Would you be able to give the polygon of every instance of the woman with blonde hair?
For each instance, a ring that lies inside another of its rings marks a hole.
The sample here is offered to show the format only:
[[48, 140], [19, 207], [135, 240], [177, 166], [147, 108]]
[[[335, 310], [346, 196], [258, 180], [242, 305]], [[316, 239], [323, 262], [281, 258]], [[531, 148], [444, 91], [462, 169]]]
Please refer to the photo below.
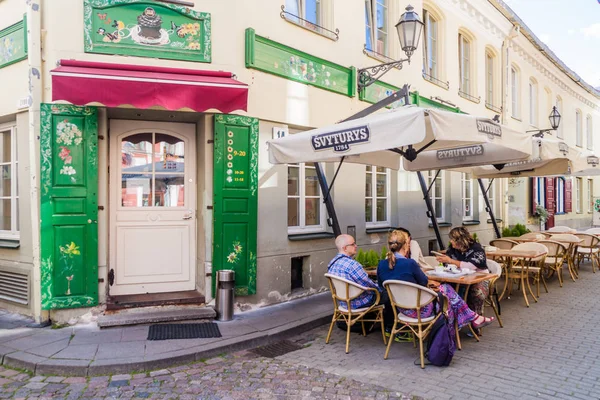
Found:
[[[494, 317], [488, 318], [484, 317], [471, 310], [451, 286], [447, 284], [440, 284], [434, 281], [428, 281], [428, 279], [414, 259], [405, 258], [409, 250], [410, 243], [408, 235], [402, 231], [397, 230], [392, 232], [388, 236], [388, 250], [386, 259], [379, 262], [377, 272], [378, 283], [383, 290], [383, 283], [387, 280], [399, 280], [409, 282], [427, 287], [428, 286], [438, 290], [448, 298], [450, 307], [448, 311], [450, 322], [453, 323], [456, 317], [459, 328], [471, 323], [474, 329], [481, 328], [488, 325], [494, 321]], [[431, 303], [421, 310], [421, 317], [424, 318], [434, 314], [433, 303]], [[409, 317], [417, 318], [416, 312], [412, 310], [399, 309], [400, 312]]]
[[[454, 265], [462, 269], [467, 269], [474, 270], [478, 272], [488, 272], [486, 255], [482, 246], [475, 241], [467, 229], [463, 227], [453, 228], [449, 233], [450, 246], [445, 255], [436, 257], [437, 261], [448, 264]], [[467, 299], [467, 303], [471, 309], [478, 313], [482, 314], [485, 300], [487, 298], [489, 287], [489, 281], [483, 281], [470, 287]]]

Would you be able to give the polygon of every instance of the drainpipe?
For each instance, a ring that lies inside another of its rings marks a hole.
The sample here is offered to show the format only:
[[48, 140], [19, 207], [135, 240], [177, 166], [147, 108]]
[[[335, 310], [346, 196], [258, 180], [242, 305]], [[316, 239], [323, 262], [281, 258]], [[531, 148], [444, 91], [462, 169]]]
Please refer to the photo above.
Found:
[[29, 173], [28, 177], [30, 189], [29, 193], [31, 208], [31, 229], [32, 249], [33, 279], [32, 297], [33, 310], [36, 323], [43, 325], [49, 322], [49, 312], [41, 310], [41, 282], [40, 259], [40, 222], [39, 173], [39, 145], [40, 123], [40, 112], [43, 90], [42, 78], [43, 74], [42, 65], [42, 42], [41, 18], [42, 6], [39, 0], [26, 1], [27, 13], [27, 33], [29, 88], [28, 94], [29, 110], [28, 108], [29, 125], [28, 129]]

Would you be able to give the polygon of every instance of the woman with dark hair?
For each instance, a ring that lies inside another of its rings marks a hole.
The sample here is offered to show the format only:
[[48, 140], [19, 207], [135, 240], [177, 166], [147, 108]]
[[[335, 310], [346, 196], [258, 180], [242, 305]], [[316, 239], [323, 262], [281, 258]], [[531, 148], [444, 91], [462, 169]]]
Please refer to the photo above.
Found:
[[[474, 270], [478, 272], [488, 272], [486, 255], [482, 246], [475, 241], [467, 229], [463, 227], [458, 227], [452, 229], [449, 233], [450, 243], [450, 247], [447, 251], [445, 256], [437, 256], [436, 261], [444, 263], [454, 265], [462, 269], [467, 269]], [[488, 295], [489, 285], [489, 281], [483, 281], [470, 287], [467, 299], [467, 303], [471, 309], [482, 315], [484, 302]]]
[[[379, 262], [377, 270], [378, 285], [384, 290], [383, 283], [387, 280], [400, 280], [439, 290], [443, 294], [448, 298], [450, 306], [448, 312], [451, 323], [456, 317], [459, 328], [469, 323], [476, 329], [481, 328], [488, 325], [494, 321], [493, 317], [487, 318], [482, 316], [471, 310], [463, 300], [449, 284], [440, 284], [434, 281], [428, 281], [427, 277], [415, 261], [406, 257], [409, 251], [409, 245], [410, 241], [408, 236], [404, 231], [396, 230], [388, 234], [388, 250], [386, 259]], [[433, 303], [431, 303], [421, 310], [421, 317], [424, 318], [434, 314]], [[399, 309], [399, 312], [409, 317], [417, 318], [415, 310], [411, 310]]]

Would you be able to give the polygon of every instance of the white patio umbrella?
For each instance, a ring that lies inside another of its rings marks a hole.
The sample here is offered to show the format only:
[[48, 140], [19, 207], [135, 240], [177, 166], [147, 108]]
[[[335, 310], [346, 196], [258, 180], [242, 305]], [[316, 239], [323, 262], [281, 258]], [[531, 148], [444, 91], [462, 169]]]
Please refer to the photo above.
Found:
[[600, 173], [600, 168], [593, 169], [592, 162], [598, 163], [598, 158], [589, 152], [580, 150], [568, 145], [563, 141], [552, 138], [544, 138], [534, 137], [532, 140], [532, 153], [530, 157], [525, 160], [516, 161], [505, 164], [503, 168], [499, 170], [491, 166], [475, 167], [470, 170], [475, 178], [500, 178], [521, 177], [560, 176], [575, 174], [590, 169], [594, 170], [596, 174]]
[[[446, 168], [458, 165], [463, 166], [498, 164], [526, 158], [531, 154], [530, 136], [515, 131], [500, 125], [489, 119], [439, 110], [422, 108], [414, 106], [407, 106], [393, 110], [269, 141], [270, 162], [274, 164], [305, 162], [332, 162], [341, 161], [374, 165], [395, 169], [399, 169], [401, 156], [413, 161], [404, 165], [428, 165], [425, 169]], [[437, 160], [436, 165], [429, 165], [432, 159]], [[408, 167], [407, 170], [419, 170]]]

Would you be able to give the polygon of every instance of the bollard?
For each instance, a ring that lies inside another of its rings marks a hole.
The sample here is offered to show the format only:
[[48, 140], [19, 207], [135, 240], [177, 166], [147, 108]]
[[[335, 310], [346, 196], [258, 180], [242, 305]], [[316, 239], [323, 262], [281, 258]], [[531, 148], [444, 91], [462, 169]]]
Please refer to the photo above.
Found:
[[233, 319], [234, 294], [235, 280], [235, 271], [231, 270], [219, 270], [217, 273], [215, 309], [218, 321], [229, 321]]

